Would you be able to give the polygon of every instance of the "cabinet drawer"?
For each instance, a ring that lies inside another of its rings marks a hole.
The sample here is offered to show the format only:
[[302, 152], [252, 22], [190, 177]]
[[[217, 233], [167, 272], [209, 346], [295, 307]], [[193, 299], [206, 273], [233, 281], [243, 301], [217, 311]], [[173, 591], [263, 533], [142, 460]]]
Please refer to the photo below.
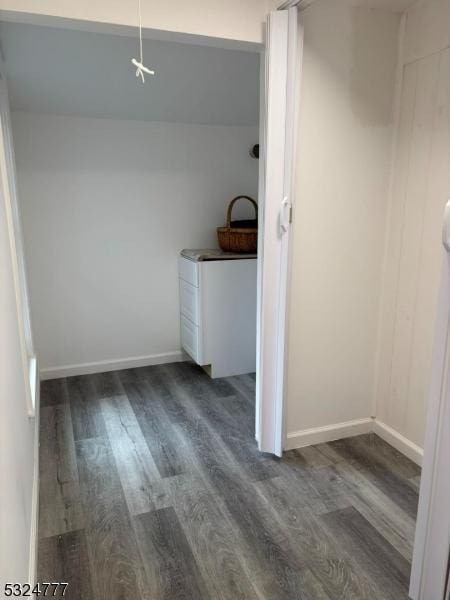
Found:
[[198, 268], [198, 263], [192, 261], [183, 257], [179, 257], [179, 277], [185, 281], [198, 288], [199, 283]]
[[183, 349], [193, 358], [195, 362], [199, 363], [200, 356], [199, 347], [199, 328], [194, 324], [187, 318], [182, 314], [180, 315], [181, 323], [181, 344]]
[[180, 291], [180, 312], [196, 325], [200, 325], [199, 320], [199, 289], [183, 279], [179, 279]]

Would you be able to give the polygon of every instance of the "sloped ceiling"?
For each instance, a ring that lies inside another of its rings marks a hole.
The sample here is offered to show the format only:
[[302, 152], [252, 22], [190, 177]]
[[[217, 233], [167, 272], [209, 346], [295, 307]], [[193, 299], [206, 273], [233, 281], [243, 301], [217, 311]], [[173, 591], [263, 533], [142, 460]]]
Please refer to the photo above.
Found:
[[144, 85], [137, 80], [130, 59], [138, 55], [137, 31], [135, 38], [14, 23], [0, 23], [0, 40], [5, 62], [12, 110], [40, 113], [141, 120], [232, 125], [252, 125], [258, 123], [259, 85], [259, 55], [255, 52], [242, 51], [155, 40], [144, 40], [144, 64], [156, 70], [156, 76], [147, 78]]

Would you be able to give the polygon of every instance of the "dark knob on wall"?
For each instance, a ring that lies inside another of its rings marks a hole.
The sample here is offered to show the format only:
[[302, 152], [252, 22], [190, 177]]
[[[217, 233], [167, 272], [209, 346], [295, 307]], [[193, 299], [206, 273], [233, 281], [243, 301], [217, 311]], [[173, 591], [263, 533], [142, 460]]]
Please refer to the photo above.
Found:
[[252, 158], [259, 159], [259, 144], [255, 144], [250, 148], [249, 153]]

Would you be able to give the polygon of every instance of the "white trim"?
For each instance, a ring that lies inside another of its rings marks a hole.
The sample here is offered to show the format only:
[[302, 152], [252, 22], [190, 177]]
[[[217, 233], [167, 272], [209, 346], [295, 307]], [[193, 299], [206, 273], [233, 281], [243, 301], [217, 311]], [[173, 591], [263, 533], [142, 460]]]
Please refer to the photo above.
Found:
[[266, 55], [265, 50], [260, 54], [260, 106], [259, 137], [260, 153], [258, 179], [258, 220], [259, 224], [258, 231], [257, 281], [257, 301], [256, 318], [257, 322], [256, 333], [256, 373], [255, 396], [255, 438], [259, 446], [260, 438], [260, 432], [262, 385], [261, 371], [262, 367], [262, 349], [261, 345], [262, 331], [262, 282], [263, 256], [263, 234], [265, 189], [266, 139], [266, 121], [265, 116], [266, 112], [265, 91], [266, 69]]
[[45, 368], [40, 370], [40, 376], [41, 380], [66, 377], [70, 376], [91, 374], [110, 371], [169, 363], [174, 362], [181, 362], [190, 360], [183, 351], [174, 351], [170, 352], [145, 356], [140, 356], [94, 362], [60, 366], [61, 367], [53, 367]]
[[286, 445], [286, 450], [290, 450], [316, 444], [328, 442], [336, 440], [355, 436], [371, 432], [373, 428], [373, 418], [365, 418], [356, 420], [319, 427], [288, 433]]
[[389, 426], [376, 418], [373, 423], [373, 432], [415, 463], [421, 466], [423, 458], [423, 449]]
[[32, 356], [29, 360], [29, 382], [31, 394], [32, 410], [27, 412], [29, 417], [34, 417], [37, 404], [39, 396], [39, 383], [40, 381], [38, 369], [36, 356]]
[[34, 433], [34, 447], [33, 480], [31, 514], [30, 541], [29, 566], [29, 572], [28, 581], [33, 587], [37, 580], [37, 562], [38, 540], [38, 526], [39, 504], [39, 420], [40, 400], [39, 396], [40, 390], [38, 369], [36, 368], [34, 372], [35, 376], [34, 386], [35, 392], [35, 414], [33, 418], [35, 422]]
[[368, 433], [374, 433], [392, 446], [415, 463], [421, 466], [423, 457], [423, 449], [389, 426], [377, 419], [371, 418], [366, 418], [319, 427], [289, 433], [287, 436], [286, 450], [290, 450], [307, 446], [336, 440]]

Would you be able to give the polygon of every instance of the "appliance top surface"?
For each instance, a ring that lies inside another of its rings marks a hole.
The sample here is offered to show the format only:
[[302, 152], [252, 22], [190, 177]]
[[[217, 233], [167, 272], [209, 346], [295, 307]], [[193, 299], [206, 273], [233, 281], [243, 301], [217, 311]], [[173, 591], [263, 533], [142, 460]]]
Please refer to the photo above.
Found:
[[236, 253], [224, 252], [219, 249], [183, 249], [180, 253], [183, 257], [196, 262], [208, 261], [227, 260], [253, 259], [257, 257], [257, 253]]

